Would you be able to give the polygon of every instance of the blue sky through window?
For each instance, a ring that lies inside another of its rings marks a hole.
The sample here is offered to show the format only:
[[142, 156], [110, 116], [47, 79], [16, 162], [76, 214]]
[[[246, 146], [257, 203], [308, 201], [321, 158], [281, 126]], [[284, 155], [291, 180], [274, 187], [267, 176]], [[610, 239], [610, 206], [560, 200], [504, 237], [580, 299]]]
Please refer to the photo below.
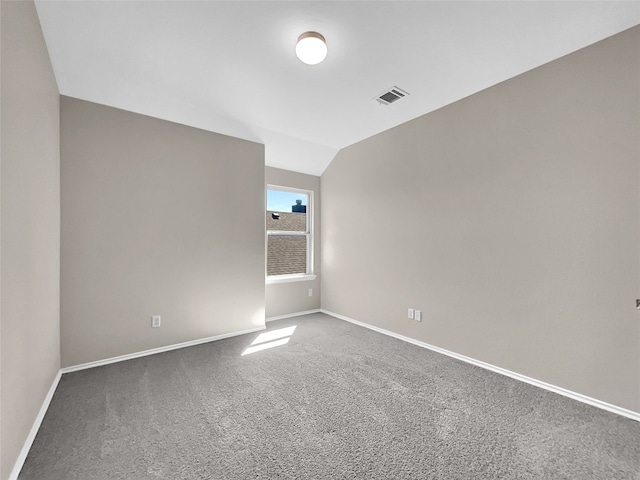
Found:
[[267, 210], [271, 211], [286, 212], [290, 212], [292, 211], [291, 207], [296, 204], [296, 200], [302, 200], [302, 205], [307, 205], [307, 195], [302, 193], [297, 193], [274, 190], [267, 190]]

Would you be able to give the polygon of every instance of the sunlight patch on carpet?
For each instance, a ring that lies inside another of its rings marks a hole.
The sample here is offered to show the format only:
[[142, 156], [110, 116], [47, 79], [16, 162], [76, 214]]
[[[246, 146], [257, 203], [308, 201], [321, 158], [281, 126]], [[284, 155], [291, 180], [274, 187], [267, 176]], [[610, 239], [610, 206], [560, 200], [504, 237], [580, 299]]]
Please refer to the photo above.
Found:
[[293, 334], [297, 326], [292, 326], [261, 333], [251, 344], [251, 346], [244, 350], [241, 356], [248, 355], [257, 352], [287, 344], [292, 334]]

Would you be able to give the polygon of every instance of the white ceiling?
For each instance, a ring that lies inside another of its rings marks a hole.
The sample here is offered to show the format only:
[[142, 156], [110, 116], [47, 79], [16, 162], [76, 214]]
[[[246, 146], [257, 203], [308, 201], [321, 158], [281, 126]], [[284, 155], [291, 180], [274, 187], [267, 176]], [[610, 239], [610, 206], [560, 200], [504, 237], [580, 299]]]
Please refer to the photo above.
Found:
[[[315, 1], [213, 1], [183, 2], [81, 1], [67, 2], [38, 0], [36, 4], [61, 94], [264, 143], [268, 165], [320, 176], [339, 149], [448, 104], [640, 23], [640, 2], [541, 2]], [[326, 37], [329, 51], [326, 61], [316, 66], [305, 65], [294, 56], [296, 37], [308, 30], [317, 30]], [[393, 85], [410, 92], [410, 96], [390, 106], [380, 106], [372, 99]]]

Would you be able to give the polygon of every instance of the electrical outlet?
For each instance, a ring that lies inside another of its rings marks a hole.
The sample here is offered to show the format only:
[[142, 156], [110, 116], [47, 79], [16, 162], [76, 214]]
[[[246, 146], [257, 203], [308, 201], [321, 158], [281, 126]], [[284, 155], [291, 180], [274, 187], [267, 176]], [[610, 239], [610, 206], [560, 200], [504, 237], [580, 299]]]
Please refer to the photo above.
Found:
[[422, 321], [422, 312], [419, 310], [415, 310], [414, 315], [414, 320], [419, 322]]
[[408, 318], [410, 319], [414, 319], [414, 309], [412, 308], [408, 308]]
[[152, 323], [151, 325], [153, 329], [161, 326], [161, 316], [157, 315], [155, 315], [151, 317]]
[[308, 296], [311, 297], [313, 296], [313, 290], [314, 289], [310, 288], [308, 290]]

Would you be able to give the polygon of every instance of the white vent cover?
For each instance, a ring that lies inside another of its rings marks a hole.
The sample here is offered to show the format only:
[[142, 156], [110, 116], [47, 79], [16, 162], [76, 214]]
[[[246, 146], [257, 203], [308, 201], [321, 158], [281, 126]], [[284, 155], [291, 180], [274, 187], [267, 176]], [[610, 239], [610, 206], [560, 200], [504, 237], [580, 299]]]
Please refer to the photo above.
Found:
[[397, 101], [408, 95], [409, 93], [401, 89], [396, 86], [393, 86], [381, 94], [374, 98], [380, 105], [388, 105]]

